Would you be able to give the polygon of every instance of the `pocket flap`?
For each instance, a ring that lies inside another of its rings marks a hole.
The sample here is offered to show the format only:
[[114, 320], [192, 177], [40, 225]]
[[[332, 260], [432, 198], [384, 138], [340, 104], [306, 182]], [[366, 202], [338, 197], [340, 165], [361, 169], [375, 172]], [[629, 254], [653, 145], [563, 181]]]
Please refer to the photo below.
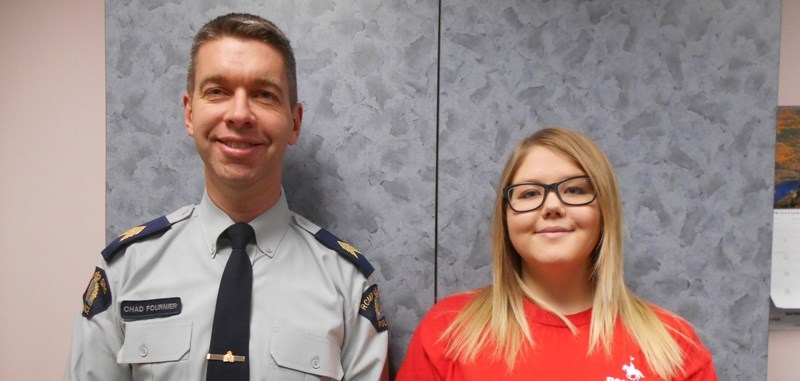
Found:
[[280, 331], [275, 329], [270, 344], [270, 354], [279, 366], [318, 376], [328, 377], [336, 380], [341, 379], [344, 373], [341, 366], [340, 347], [326, 338], [300, 332]]
[[192, 322], [153, 323], [131, 322], [126, 322], [124, 343], [117, 356], [118, 363], [127, 364], [164, 362], [181, 360], [190, 348], [191, 340]]

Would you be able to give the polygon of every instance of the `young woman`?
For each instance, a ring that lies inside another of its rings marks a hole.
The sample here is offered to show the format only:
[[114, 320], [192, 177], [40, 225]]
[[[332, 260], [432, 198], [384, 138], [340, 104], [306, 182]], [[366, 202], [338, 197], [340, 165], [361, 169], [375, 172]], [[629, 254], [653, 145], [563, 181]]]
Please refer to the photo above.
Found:
[[601, 381], [716, 380], [711, 354], [702, 344], [689, 324], [679, 317], [639, 298], [626, 287], [623, 279], [622, 210], [616, 179], [608, 159], [598, 146], [583, 134], [563, 128], [542, 129], [517, 145], [503, 171], [495, 204], [493, 220], [493, 285], [443, 299], [429, 311], [414, 334], [405, 360], [397, 376], [397, 381], [452, 380], [594, 380]]

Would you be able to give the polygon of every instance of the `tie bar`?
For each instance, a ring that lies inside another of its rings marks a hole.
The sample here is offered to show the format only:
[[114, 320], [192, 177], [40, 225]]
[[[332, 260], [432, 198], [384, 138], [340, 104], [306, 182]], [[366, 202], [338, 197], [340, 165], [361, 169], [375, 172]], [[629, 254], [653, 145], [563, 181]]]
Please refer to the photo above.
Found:
[[235, 362], [245, 362], [245, 356], [235, 355], [230, 351], [223, 355], [219, 354], [210, 354], [212, 353], [207, 354], [207, 360], [219, 361], [232, 363]]

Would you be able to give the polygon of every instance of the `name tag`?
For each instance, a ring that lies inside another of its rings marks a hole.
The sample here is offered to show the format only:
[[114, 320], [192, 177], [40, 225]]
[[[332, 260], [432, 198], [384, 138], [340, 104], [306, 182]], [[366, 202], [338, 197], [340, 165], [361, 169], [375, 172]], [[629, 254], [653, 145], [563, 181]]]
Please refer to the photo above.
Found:
[[139, 320], [166, 317], [180, 314], [182, 308], [181, 299], [178, 297], [167, 298], [133, 301], [122, 301], [120, 314], [123, 320]]

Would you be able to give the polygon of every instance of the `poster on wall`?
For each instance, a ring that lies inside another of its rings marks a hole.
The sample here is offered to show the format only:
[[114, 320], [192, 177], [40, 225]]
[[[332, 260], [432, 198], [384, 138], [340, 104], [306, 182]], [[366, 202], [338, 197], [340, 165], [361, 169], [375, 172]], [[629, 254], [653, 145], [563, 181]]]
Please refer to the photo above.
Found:
[[771, 295], [775, 306], [782, 309], [800, 309], [800, 106], [778, 106], [776, 128], [775, 172], [773, 206], [773, 234], [772, 257]]

